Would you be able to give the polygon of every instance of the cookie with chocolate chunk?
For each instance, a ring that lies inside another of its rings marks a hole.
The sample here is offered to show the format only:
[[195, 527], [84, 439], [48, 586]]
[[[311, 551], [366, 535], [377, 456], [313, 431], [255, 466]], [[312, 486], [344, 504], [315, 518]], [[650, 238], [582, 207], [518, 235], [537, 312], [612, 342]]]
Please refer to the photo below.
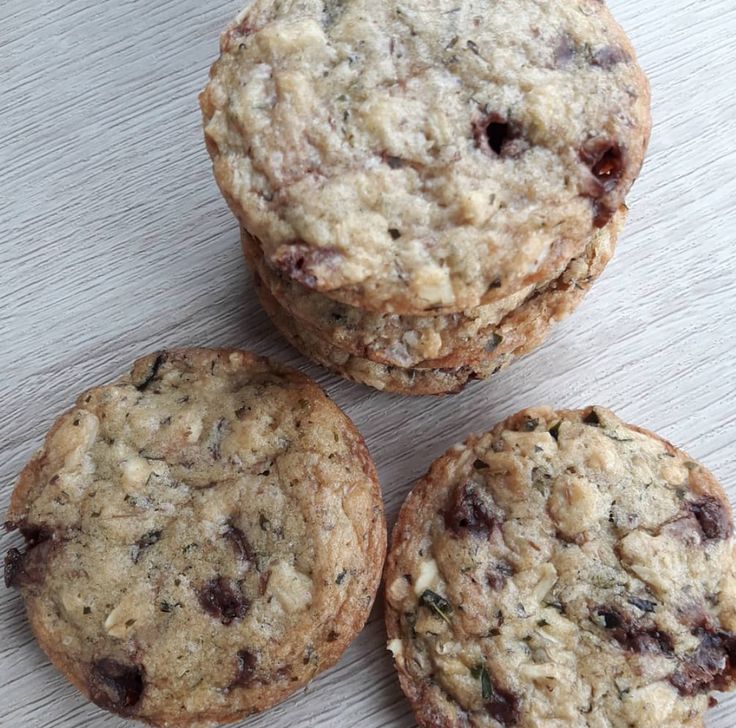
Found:
[[596, 229], [605, 225], [622, 203], [641, 167], [650, 129], [649, 89], [628, 39], [601, 0], [499, 0], [495, 2], [439, 0], [430, 3], [417, 0], [253, 0], [221, 36], [220, 57], [200, 98], [206, 141], [220, 189], [242, 226], [261, 241], [266, 262], [289, 278], [343, 303], [382, 313], [415, 314], [462, 311], [506, 297], [549, 277], [584, 248]]
[[640, 428], [625, 424], [607, 409], [593, 407], [578, 411], [524, 410], [480, 436], [473, 436], [437, 460], [407, 498], [394, 531], [385, 574], [387, 631], [400, 681], [421, 726], [528, 727], [559, 725], [581, 728], [624, 725], [639, 728], [701, 726], [713, 692], [736, 687], [736, 570], [732, 513], [726, 494], [710, 472], [666, 441]]
[[145, 356], [115, 382], [86, 391], [55, 424], [42, 447], [22, 472], [7, 515], [8, 526], [25, 536], [26, 546], [9, 550], [5, 560], [5, 582], [21, 591], [34, 633], [54, 664], [95, 703], [108, 710], [158, 726], [203, 726], [233, 721], [281, 701], [337, 660], [366, 621], [378, 585], [385, 551], [385, 524], [376, 472], [364, 442], [348, 418], [306, 377], [250, 354], [231, 350], [183, 349]]
[[[316, 362], [349, 379], [381, 390], [414, 395], [457, 393], [473, 380], [485, 379], [505, 368], [517, 358], [530, 352], [543, 343], [554, 324], [574, 311], [613, 255], [619, 222], [625, 217], [622, 211], [613, 221], [597, 234], [581, 256], [573, 260], [557, 279], [533, 292], [515, 308], [507, 313], [496, 323], [484, 327], [479, 346], [476, 342], [460, 338], [442, 358], [420, 361], [417, 365], [408, 367], [396, 365], [387, 354], [394, 346], [384, 349], [384, 357], [379, 350], [362, 351], [356, 343], [342, 347], [335, 344], [327, 321], [322, 329], [298, 320], [298, 316], [279, 302], [259, 273], [261, 266], [249, 253], [254, 269], [255, 288], [264, 309], [274, 324], [295, 348]], [[356, 338], [371, 334], [365, 330], [356, 334]]]
[[529, 309], [529, 303], [562, 291], [574, 294], [565, 297], [567, 313], [573, 309], [591, 283], [602, 271], [613, 255], [618, 235], [626, 216], [626, 210], [622, 208], [607, 225], [596, 233], [580, 255], [568, 262], [549, 279], [528, 287], [511, 296], [477, 308], [451, 314], [415, 316], [375, 313], [337, 302], [280, 275], [266, 264], [257, 242], [241, 228], [241, 242], [246, 258], [281, 307], [318, 337], [356, 357], [395, 367], [432, 369], [458, 367], [478, 360], [489, 361], [524, 345], [533, 330], [545, 329], [539, 338], [543, 338], [552, 317], [557, 321], [563, 314], [547, 317], [540, 315], [529, 325], [521, 325], [530, 318], [522, 313]]

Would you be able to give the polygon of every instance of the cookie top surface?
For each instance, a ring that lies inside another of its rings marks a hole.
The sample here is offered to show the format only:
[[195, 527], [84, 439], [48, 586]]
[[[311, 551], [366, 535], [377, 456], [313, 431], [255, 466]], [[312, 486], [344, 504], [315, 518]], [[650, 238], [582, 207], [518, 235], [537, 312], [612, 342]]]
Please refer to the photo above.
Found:
[[298, 281], [335, 298], [371, 310], [417, 313], [428, 310], [461, 310], [505, 296], [533, 281], [547, 266], [572, 257], [619, 206], [640, 168], [650, 128], [648, 87], [629, 42], [602, 2], [589, 0], [575, 2], [415, 0], [255, 0], [222, 36], [221, 53], [201, 98], [206, 137], [219, 187], [247, 230], [261, 241], [268, 262]]
[[20, 476], [7, 518], [27, 539], [26, 553], [13, 548], [6, 557], [6, 582], [20, 588], [34, 632], [56, 666], [101, 707], [157, 725], [206, 725], [230, 721], [275, 704], [334, 662], [365, 623], [378, 585], [385, 551], [385, 527], [376, 473], [363, 441], [347, 417], [308, 378], [241, 351], [181, 350], [144, 357], [116, 382], [87, 391], [54, 426], [44, 444]]
[[731, 510], [725, 493], [708, 471], [665, 441], [641, 429], [625, 424], [607, 410], [595, 407], [580, 411], [526, 410], [446, 453], [417, 485], [401, 510], [386, 568], [387, 622], [390, 643], [403, 689], [413, 704], [420, 726], [586, 726], [701, 726], [709, 691], [732, 688], [736, 671], [736, 570]]

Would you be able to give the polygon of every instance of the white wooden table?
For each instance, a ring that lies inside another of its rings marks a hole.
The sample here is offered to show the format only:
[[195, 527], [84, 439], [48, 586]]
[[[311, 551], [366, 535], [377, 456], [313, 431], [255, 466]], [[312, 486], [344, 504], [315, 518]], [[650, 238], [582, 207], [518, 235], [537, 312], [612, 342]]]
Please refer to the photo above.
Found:
[[[309, 364], [281, 341], [257, 306], [239, 250], [236, 225], [215, 188], [202, 138], [196, 95], [217, 52], [218, 33], [239, 8], [239, 0], [0, 0], [0, 506], [4, 511], [15, 478], [53, 420], [83, 388], [113, 378], [145, 351], [179, 345], [241, 346], [295, 365], [316, 377], [362, 429], [379, 468], [390, 525], [409, 486], [447, 446], [525, 406], [543, 403], [571, 407], [594, 403], [610, 406], [625, 419], [661, 433], [713, 469], [736, 502], [736, 45], [735, 0], [611, 0], [612, 9], [632, 37], [652, 82], [655, 126], [647, 163], [630, 199], [632, 214], [614, 261], [577, 314], [558, 327], [548, 344], [504, 373], [451, 399], [411, 399], [385, 395], [340, 380]], [[407, 727], [414, 725], [385, 651], [381, 607], [375, 608], [369, 624], [337, 666], [290, 700], [247, 726]], [[90, 705], [54, 671], [32, 638], [17, 593], [0, 588], [0, 726], [69, 728], [128, 725]], [[736, 696], [708, 714], [710, 728], [736, 727]], [[2, 553], [16, 537], [2, 536]]]

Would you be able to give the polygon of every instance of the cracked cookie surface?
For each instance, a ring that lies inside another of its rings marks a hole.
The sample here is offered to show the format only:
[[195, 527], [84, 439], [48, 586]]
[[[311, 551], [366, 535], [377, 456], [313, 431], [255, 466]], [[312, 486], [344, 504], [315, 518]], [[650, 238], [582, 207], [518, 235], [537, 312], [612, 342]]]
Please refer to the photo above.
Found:
[[35, 635], [56, 666], [91, 699], [103, 708], [159, 726], [202, 726], [231, 721], [278, 703], [336, 661], [364, 624], [376, 593], [385, 551], [385, 526], [376, 472], [362, 438], [347, 417], [306, 376], [241, 351], [188, 349], [163, 352], [139, 359], [129, 373], [110, 384], [87, 391], [55, 424], [41, 449], [22, 472], [6, 520], [26, 537], [25, 549], [10, 549], [5, 562], [5, 583], [20, 588]]
[[600, 0], [551, 1], [407, 0], [254, 0], [221, 37], [221, 55], [200, 98], [207, 142], [219, 188], [244, 227], [262, 242], [267, 261], [295, 280], [342, 302], [381, 312], [411, 313], [460, 311], [503, 298], [546, 277], [579, 252], [594, 232], [618, 209], [640, 169], [650, 130], [648, 85], [626, 36]]
[[736, 574], [732, 513], [726, 494], [711, 473], [678, 449], [649, 432], [622, 422], [607, 409], [595, 407], [579, 411], [524, 410], [481, 436], [473, 436], [437, 460], [407, 498], [394, 531], [385, 574], [389, 643], [402, 685], [422, 726], [624, 728], [701, 727], [711, 691], [732, 689], [736, 680]]

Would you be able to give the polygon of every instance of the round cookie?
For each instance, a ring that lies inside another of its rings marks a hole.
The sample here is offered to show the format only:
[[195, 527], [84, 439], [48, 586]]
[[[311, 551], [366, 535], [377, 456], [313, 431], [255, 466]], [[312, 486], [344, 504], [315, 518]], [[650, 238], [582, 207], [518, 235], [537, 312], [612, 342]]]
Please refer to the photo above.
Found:
[[596, 228], [604, 225], [622, 203], [640, 168], [650, 131], [649, 87], [626, 37], [601, 0], [564, 1], [499, 0], [495, 3], [403, 0], [254, 0], [221, 37], [221, 55], [200, 98], [207, 142], [219, 188], [244, 227], [262, 242], [266, 260], [290, 278], [345, 303], [380, 312], [411, 313], [460, 311], [503, 298], [544, 279], [582, 250]]
[[710, 691], [732, 689], [736, 680], [736, 570], [731, 509], [726, 495], [710, 472], [658, 436], [622, 422], [609, 410], [594, 407], [579, 411], [524, 410], [482, 436], [473, 436], [438, 459], [404, 502], [395, 528], [385, 573], [387, 634], [401, 683], [421, 726], [604, 728], [702, 727]]
[[[311, 334], [354, 356], [390, 366], [445, 369], [488, 360], [523, 347], [524, 354], [543, 340], [551, 323], [572, 311], [595, 279], [599, 276], [613, 255], [618, 234], [625, 220], [626, 212], [623, 207], [602, 230], [598, 231], [579, 257], [570, 261], [554, 280], [528, 288], [501, 301], [459, 313], [431, 316], [404, 316], [367, 312], [335, 301], [275, 274], [264, 262], [252, 237], [241, 229], [241, 241], [246, 257], [279, 304], [308, 328]], [[555, 311], [552, 306], [533, 307], [537, 316], [532, 320], [527, 304], [536, 299], [559, 305]]]
[[294, 347], [319, 364], [344, 377], [379, 390], [412, 395], [458, 393], [469, 381], [487, 378], [506, 367], [515, 359], [528, 353], [543, 343], [553, 324], [573, 312], [612, 256], [615, 239], [604, 234], [589, 251], [590, 259], [577, 260], [553, 285], [531, 297], [496, 326], [492, 335], [493, 346], [487, 346], [471, 355], [461, 350], [435, 362], [422, 362], [422, 366], [406, 368], [377, 362], [368, 358], [357, 356], [326, 341], [324, 335], [299, 322], [279, 304], [254, 270], [254, 283], [262, 306], [274, 324]]
[[278, 703], [335, 662], [366, 622], [380, 578], [387, 536], [376, 472], [360, 433], [317, 385], [303, 375], [247, 353], [229, 350], [183, 349], [144, 356], [116, 382], [89, 390], [56, 422], [40, 450], [21, 473], [7, 516], [9, 528], [19, 529], [27, 541], [25, 550], [11, 549], [5, 559], [5, 582], [20, 589], [35, 636], [58, 669], [100, 707], [158, 726], [207, 726], [233, 721]]
[[412, 367], [426, 360], [450, 354], [460, 341], [478, 338], [480, 330], [496, 322], [519, 305], [535, 290], [535, 286], [528, 286], [517, 293], [496, 302], [458, 313], [420, 316], [385, 314], [364, 310], [333, 300], [294, 281], [275, 271], [266, 264], [254, 239], [241, 227], [241, 244], [249, 264], [257, 273], [279, 304], [313, 332], [336, 347], [383, 364], [404, 367]]

